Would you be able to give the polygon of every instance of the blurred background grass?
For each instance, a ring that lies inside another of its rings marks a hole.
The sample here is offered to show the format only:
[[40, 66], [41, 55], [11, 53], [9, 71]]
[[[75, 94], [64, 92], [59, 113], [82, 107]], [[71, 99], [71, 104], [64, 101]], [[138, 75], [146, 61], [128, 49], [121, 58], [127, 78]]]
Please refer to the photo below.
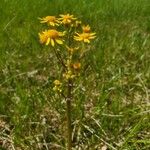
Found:
[[80, 86], [77, 89], [75, 97], [76, 101], [73, 106], [73, 128], [75, 132], [74, 139], [74, 149], [88, 149], [92, 150], [101, 149], [104, 144], [110, 149], [146, 150], [150, 148], [150, 144], [149, 140], [150, 136], [149, 130], [150, 126], [149, 108], [150, 78], [150, 0], [68, 0], [34, 0], [30, 1], [24, 0], [0, 0], [0, 16], [1, 20], [0, 27], [0, 123], [5, 125], [0, 125], [0, 141], [1, 149], [12, 149], [13, 146], [16, 149], [63, 149], [65, 141], [65, 116], [61, 116], [65, 108], [63, 100], [53, 93], [52, 88], [53, 79], [57, 78], [55, 70], [56, 65], [56, 61], [50, 51], [39, 44], [38, 33], [43, 29], [39, 22], [38, 18], [49, 15], [57, 15], [65, 13], [70, 13], [75, 15], [86, 23], [91, 25], [92, 30], [97, 33], [97, 38], [93, 45], [93, 49], [87, 57], [87, 62], [88, 66], [78, 81]]

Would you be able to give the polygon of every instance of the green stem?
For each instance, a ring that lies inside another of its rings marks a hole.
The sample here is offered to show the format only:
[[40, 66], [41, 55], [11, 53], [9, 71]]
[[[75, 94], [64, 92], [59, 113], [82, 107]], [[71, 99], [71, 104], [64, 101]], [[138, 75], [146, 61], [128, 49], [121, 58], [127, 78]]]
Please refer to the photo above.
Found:
[[67, 122], [67, 150], [71, 150], [72, 148], [72, 135], [71, 120], [71, 98], [72, 100], [71, 95], [72, 87], [71, 80], [69, 80], [68, 83], [68, 93], [66, 101], [66, 105], [67, 109], [66, 107]]
[[57, 52], [57, 50], [55, 48], [53, 49], [56, 56], [58, 60], [65, 69], [66, 69], [66, 67], [62, 58], [59, 52]]

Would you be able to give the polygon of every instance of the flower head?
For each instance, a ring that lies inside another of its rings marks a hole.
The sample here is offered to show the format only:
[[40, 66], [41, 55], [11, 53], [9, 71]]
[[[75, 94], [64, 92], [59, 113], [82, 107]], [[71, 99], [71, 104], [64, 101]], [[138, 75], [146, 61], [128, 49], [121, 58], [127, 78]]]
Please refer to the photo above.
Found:
[[92, 30], [91, 29], [89, 25], [85, 26], [82, 26], [82, 29], [84, 33], [88, 33]]
[[39, 33], [40, 41], [40, 43], [43, 43], [41, 44], [46, 43], [44, 44], [49, 45], [49, 42], [54, 48], [55, 42], [58, 44], [63, 44], [63, 40], [60, 38], [65, 35], [64, 34], [63, 32], [59, 32], [56, 30], [54, 29], [50, 29], [52, 30], [46, 30], [41, 33]]
[[63, 76], [66, 80], [71, 79], [73, 79], [75, 76], [71, 70], [68, 70], [67, 72], [63, 74]]
[[60, 20], [62, 24], [66, 25], [70, 24], [75, 20], [77, 19], [72, 15], [68, 14], [64, 15], [60, 15], [61, 18], [58, 19]]
[[47, 17], [40, 18], [41, 22], [42, 23], [46, 23], [51, 26], [55, 26], [58, 25], [56, 26], [60, 25], [57, 23], [59, 23], [58, 19], [54, 16], [45, 16]]
[[81, 63], [77, 62], [78, 63], [75, 63], [71, 66], [73, 66], [73, 69], [78, 70], [81, 68]]
[[61, 86], [62, 88], [62, 83], [58, 80], [56, 80], [53, 82], [54, 84], [53, 90], [56, 91], [61, 92], [62, 91]]
[[85, 32], [78, 34], [80, 33], [76, 33], [76, 36], [74, 36], [74, 40], [78, 41], [82, 41], [86, 43], [90, 43], [90, 40], [95, 38], [96, 37], [95, 34], [97, 33], [83, 33]]
[[59, 86], [63, 84], [58, 80], [55, 80], [54, 83], [55, 86]]

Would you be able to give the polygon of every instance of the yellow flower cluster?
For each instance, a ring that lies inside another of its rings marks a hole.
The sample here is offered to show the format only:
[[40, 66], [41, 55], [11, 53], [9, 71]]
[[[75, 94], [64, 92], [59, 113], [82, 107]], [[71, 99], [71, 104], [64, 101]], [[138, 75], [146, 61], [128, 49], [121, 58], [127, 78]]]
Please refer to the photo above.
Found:
[[[54, 48], [54, 49], [59, 60], [62, 65], [63, 63], [64, 71], [62, 76], [64, 80], [64, 82], [65, 82], [69, 80], [73, 80], [76, 77], [80, 75], [80, 71], [82, 67], [80, 59], [80, 53], [82, 45], [81, 43], [89, 44], [92, 39], [96, 38], [96, 33], [91, 32], [91, 27], [88, 25], [82, 25], [82, 22], [72, 15], [68, 14], [62, 14], [58, 16], [60, 17], [52, 16], [47, 16], [39, 19], [42, 24], [44, 23], [48, 25], [48, 29], [41, 32], [39, 34], [40, 43], [42, 44], [49, 45], [53, 47], [57, 46], [57, 49]], [[54, 86], [53, 90], [61, 92], [63, 83], [58, 80], [54, 80]], [[63, 45], [61, 47], [62, 51], [59, 50], [59, 52], [57, 50], [59, 45]], [[64, 56], [63, 52], [64, 54], [65, 52], [65, 58], [60, 58], [62, 55]], [[57, 53], [61, 53], [63, 54], [61, 55]]]
[[56, 80], [53, 82], [54, 84], [53, 90], [55, 91], [62, 92], [61, 86], [62, 88], [62, 83], [58, 80]]
[[63, 77], [67, 80], [72, 79], [79, 75], [79, 72], [81, 68], [81, 63], [79, 62], [72, 63], [72, 57], [71, 55], [70, 59], [67, 60], [66, 66], [67, 70], [66, 71], [63, 75]]
[[[65, 32], [60, 32], [54, 27], [57, 27], [63, 25], [73, 27], [79, 27], [77, 26], [81, 25], [81, 21], [77, 20], [73, 15], [67, 14], [61, 14], [58, 18], [54, 16], [47, 16], [39, 19], [42, 20], [39, 22], [44, 23], [45, 23], [52, 27], [51, 28], [51, 29], [43, 31], [44, 32], [39, 33], [40, 43], [47, 45], [49, 45], [49, 44], [54, 47], [56, 42], [58, 44], [63, 44], [63, 41], [62, 36], [66, 35], [65, 34]], [[78, 33], [76, 32], [74, 36], [74, 40], [77, 41], [81, 41], [86, 43], [90, 43], [90, 40], [94, 39], [96, 37], [95, 34], [97, 33], [92, 33], [90, 32], [91, 30], [89, 25], [85, 26], [83, 24], [82, 29], [83, 33]]]

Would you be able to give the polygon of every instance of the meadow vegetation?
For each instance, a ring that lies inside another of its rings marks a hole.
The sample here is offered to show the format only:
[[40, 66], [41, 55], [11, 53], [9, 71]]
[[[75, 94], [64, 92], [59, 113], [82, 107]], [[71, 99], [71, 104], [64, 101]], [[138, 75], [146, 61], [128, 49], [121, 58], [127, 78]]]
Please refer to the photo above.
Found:
[[85, 59], [86, 64], [79, 77], [76, 81], [78, 85], [75, 90], [72, 108], [73, 150], [99, 150], [103, 149], [114, 150], [150, 150], [150, 58], [150, 0], [51, 0], [34, 0], [30, 1], [20, 0], [0, 0], [0, 101], [0, 150], [63, 150], [66, 146], [66, 130], [65, 101], [53, 89], [53, 81], [61, 75], [58, 69], [57, 60], [49, 47], [40, 44], [38, 33], [43, 30], [38, 18], [50, 15], [56, 15], [68, 13], [75, 15], [81, 20], [91, 26], [92, 31], [96, 32], [96, 38], [92, 43], [89, 51]]

